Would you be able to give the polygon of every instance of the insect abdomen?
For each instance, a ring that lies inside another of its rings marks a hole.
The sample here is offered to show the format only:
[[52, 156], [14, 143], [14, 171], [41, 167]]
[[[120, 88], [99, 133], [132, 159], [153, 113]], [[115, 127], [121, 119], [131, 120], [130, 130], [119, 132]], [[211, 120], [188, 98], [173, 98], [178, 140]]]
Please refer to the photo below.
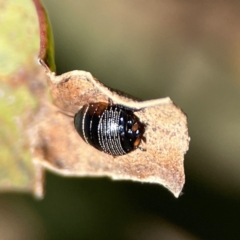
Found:
[[100, 150], [108, 153], [115, 156], [123, 155], [137, 148], [141, 141], [142, 136], [144, 132], [144, 125], [140, 123], [138, 119], [131, 110], [126, 110], [123, 106], [119, 105], [110, 105], [106, 103], [98, 102], [100, 103], [93, 103], [85, 105], [79, 111], [75, 116], [74, 123], [75, 127], [79, 134], [87, 143]]

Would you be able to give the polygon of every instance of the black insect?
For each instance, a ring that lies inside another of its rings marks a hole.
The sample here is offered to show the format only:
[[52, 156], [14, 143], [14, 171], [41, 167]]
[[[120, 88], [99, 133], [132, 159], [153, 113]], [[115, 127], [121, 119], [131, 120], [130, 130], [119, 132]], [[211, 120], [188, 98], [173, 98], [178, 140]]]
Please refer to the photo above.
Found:
[[134, 113], [134, 111], [121, 105], [117, 105], [100, 102], [95, 103], [91, 103], [83, 106], [74, 117], [74, 124], [77, 131], [84, 141], [96, 148], [109, 154], [114, 156], [118, 156], [126, 154], [136, 149], [136, 148], [140, 148], [139, 145], [142, 139], [144, 140], [143, 136], [145, 129], [144, 124], [142, 124], [138, 118]]

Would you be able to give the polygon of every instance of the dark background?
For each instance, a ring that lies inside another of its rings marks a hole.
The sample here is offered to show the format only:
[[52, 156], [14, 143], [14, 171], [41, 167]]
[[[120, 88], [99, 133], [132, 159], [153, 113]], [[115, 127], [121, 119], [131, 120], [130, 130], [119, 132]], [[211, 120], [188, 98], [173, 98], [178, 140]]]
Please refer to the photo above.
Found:
[[58, 74], [77, 69], [89, 71], [106, 85], [116, 88], [143, 99], [158, 98], [168, 96], [188, 114], [190, 140], [190, 148], [185, 157], [186, 183], [183, 190], [183, 195], [177, 199], [167, 190], [158, 185], [125, 181], [113, 181], [107, 178], [64, 178], [48, 172], [46, 182], [46, 197], [41, 201], [37, 201], [31, 195], [15, 194], [0, 194], [0, 215], [5, 216], [0, 225], [20, 230], [18, 236], [13, 234], [11, 239], [125, 239], [133, 240], [150, 239], [240, 239], [239, 217], [240, 213], [240, 163], [239, 159], [240, 145], [240, 70], [239, 66], [240, 60], [240, 7], [237, 1], [160, 1], [118, 0], [114, 1], [74, 0], [65, 1], [45, 0], [44, 2], [51, 20], [55, 39], [57, 70]]

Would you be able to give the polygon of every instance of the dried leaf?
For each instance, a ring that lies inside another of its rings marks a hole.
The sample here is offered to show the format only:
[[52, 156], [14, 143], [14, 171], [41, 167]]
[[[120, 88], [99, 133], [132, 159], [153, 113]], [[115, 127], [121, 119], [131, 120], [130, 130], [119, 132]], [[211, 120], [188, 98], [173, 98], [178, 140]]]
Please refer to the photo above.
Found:
[[[190, 139], [188, 135], [187, 122], [186, 115], [167, 98], [145, 101], [137, 101], [125, 96], [121, 95], [117, 92], [106, 87], [102, 84], [89, 73], [84, 71], [72, 71], [59, 76], [49, 70], [47, 66], [41, 61], [49, 77], [48, 81], [54, 102], [59, 108], [53, 106], [48, 104], [42, 105], [41, 111], [39, 111], [29, 129], [29, 134], [34, 161], [39, 171], [38, 194], [42, 193], [42, 179], [41, 170], [43, 174], [45, 168], [64, 176], [107, 176], [117, 180], [129, 180], [162, 184], [167, 188], [177, 197], [181, 193], [185, 180], [183, 161], [184, 155], [188, 149]], [[109, 98], [116, 104], [121, 104], [130, 108], [139, 109], [135, 113], [139, 118], [142, 123], [146, 124], [146, 132], [145, 130], [146, 144], [142, 141], [141, 146], [147, 150], [143, 151], [138, 149], [126, 155], [114, 157], [98, 150], [84, 142], [79, 136], [75, 130], [73, 124], [73, 119], [60, 112], [63, 111], [74, 114], [85, 104], [92, 102], [108, 102]]]

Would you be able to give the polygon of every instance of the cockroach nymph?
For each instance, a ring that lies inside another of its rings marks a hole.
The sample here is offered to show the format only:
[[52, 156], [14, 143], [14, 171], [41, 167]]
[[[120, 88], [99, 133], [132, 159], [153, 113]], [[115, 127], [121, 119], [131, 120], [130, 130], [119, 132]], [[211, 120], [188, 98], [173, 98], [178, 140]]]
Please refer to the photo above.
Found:
[[116, 156], [124, 155], [138, 148], [142, 140], [144, 140], [143, 134], [145, 130], [145, 126], [134, 113], [134, 110], [123, 106], [124, 105], [111, 104], [103, 102], [97, 102], [84, 105], [75, 115], [74, 120], [74, 124], [77, 131], [84, 141], [99, 150], [107, 153], [111, 155]]

